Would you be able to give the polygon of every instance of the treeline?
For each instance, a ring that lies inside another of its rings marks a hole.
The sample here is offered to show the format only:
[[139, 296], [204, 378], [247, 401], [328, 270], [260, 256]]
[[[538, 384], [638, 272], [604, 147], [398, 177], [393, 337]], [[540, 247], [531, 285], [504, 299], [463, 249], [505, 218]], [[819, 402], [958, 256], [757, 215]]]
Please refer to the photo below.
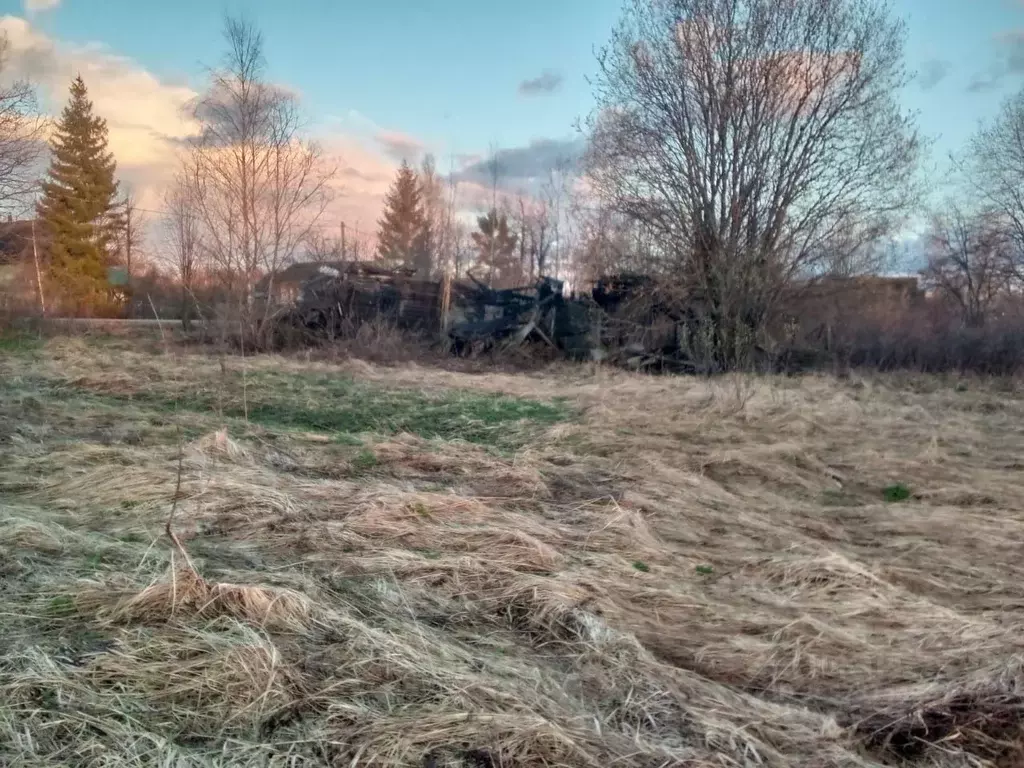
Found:
[[1000, 358], [991, 369], [1013, 369], [1024, 268], [1024, 150], [1024, 95], [1016, 97], [954, 159], [949, 201], [929, 212], [923, 263], [915, 265], [925, 299], [880, 319], [864, 308], [823, 333], [785, 331], [794, 296], [829, 279], [884, 273], [891, 265], [893, 240], [925, 209], [926, 190], [938, 182], [921, 173], [925, 144], [898, 95], [912, 80], [903, 55], [907, 28], [878, 0], [626, 0], [621, 21], [597, 56], [593, 112], [583, 120], [586, 154], [520, 192], [501, 184], [501, 152], [487, 162], [490, 186], [476, 184], [476, 201], [462, 199], [456, 173], [440, 173], [433, 158], [398, 168], [371, 243], [353, 237], [324, 216], [337, 189], [331, 160], [306, 133], [298, 97], [270, 83], [260, 31], [232, 19], [225, 26], [226, 55], [189, 111], [198, 131], [181, 147], [175, 180], [165, 191], [159, 226], [144, 220], [131, 198], [119, 189], [102, 118], [93, 114], [84, 82], [78, 79], [52, 136], [50, 169], [41, 187], [28, 178], [30, 138], [39, 138], [29, 86], [19, 83], [0, 92], [0, 109], [18, 118], [0, 125], [19, 141], [0, 142], [1, 203], [34, 195], [40, 228], [34, 254], [39, 305], [81, 314], [138, 310], [141, 282], [173, 285], [178, 313], [187, 325], [195, 312], [219, 315], [258, 338], [272, 308], [252, 300], [254, 286], [297, 260], [375, 259], [431, 278], [468, 276], [496, 287], [510, 287], [552, 274], [583, 290], [600, 275], [636, 272], [673, 286], [674, 314], [685, 314], [701, 328], [703, 350], [715, 370], [743, 367], [767, 351], [815, 349], [857, 365], [984, 368], [975, 357]]

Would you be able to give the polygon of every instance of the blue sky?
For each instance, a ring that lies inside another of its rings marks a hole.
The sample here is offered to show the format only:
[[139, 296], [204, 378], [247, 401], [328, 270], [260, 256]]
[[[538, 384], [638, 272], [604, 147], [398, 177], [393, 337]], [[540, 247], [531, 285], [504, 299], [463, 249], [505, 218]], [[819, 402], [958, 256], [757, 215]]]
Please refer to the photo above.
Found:
[[[621, 11], [621, 0], [521, 0], [503, 4], [464, 0], [290, 0], [177, 0], [169, 2], [130, 0], [0, 0], [0, 16], [16, 17], [18, 35], [33, 38], [31, 64], [52, 52], [63, 64], [49, 72], [51, 96], [58, 104], [66, 93], [65, 77], [77, 66], [99, 74], [91, 84], [98, 109], [109, 111], [123, 136], [161, 133], [170, 119], [162, 107], [181, 102], [188, 90], [202, 86], [204, 64], [216, 64], [223, 48], [221, 26], [224, 13], [243, 14], [264, 31], [271, 78], [300, 92], [313, 127], [321, 134], [361, 139], [358, 153], [345, 143], [353, 163], [351, 179], [374, 178], [372, 195], [379, 195], [396, 158], [417, 144], [436, 153], [444, 170], [448, 154], [483, 155], [492, 146], [520, 150], [520, 158], [553, 156], [552, 143], [577, 139], [573, 121], [590, 110], [591, 98], [586, 76], [595, 70], [594, 48], [606, 41]], [[921, 77], [901, 95], [909, 109], [919, 112], [921, 131], [936, 139], [932, 158], [941, 168], [948, 153], [962, 146], [981, 120], [990, 118], [1007, 95], [1024, 86], [1024, 0], [894, 0], [893, 11], [908, 21], [907, 62]], [[137, 152], [120, 162], [131, 178], [144, 179], [147, 153]], [[376, 152], [384, 165], [370, 170]], [[372, 223], [372, 212], [361, 212], [361, 219]], [[26, 4], [52, 7], [28, 11]]]
[[[466, 153], [485, 151], [491, 143], [512, 147], [537, 138], [572, 137], [574, 118], [589, 107], [590, 97], [585, 75], [593, 69], [593, 46], [607, 37], [619, 13], [619, 0], [522, 0], [510, 5], [457, 0], [382, 0], [378, 2], [299, 0], [292, 2], [261, 0], [223, 4], [198, 0], [143, 4], [135, 0], [65, 0], [56, 10], [36, 16], [35, 23], [51, 36], [74, 44], [102, 43], [113, 52], [130, 57], [163, 78], [187, 78], [198, 86], [204, 64], [216, 63], [222, 44], [220, 30], [223, 14], [241, 12], [264, 31], [273, 78], [299, 90], [311, 115], [320, 123], [351, 122], [352, 111], [385, 128], [413, 135], [428, 143]], [[525, 96], [518, 91], [521, 82], [540, 77], [546, 70], [556, 75], [557, 91]]]
[[[334, 0], [254, 0], [220, 3], [200, 0], [142, 3], [137, 0], [65, 0], [56, 9], [34, 17], [34, 23], [54, 38], [80, 45], [98, 43], [137, 62], [164, 79], [184, 78], [198, 85], [204, 64], [215, 63], [221, 49], [220, 24], [223, 13], [243, 13], [264, 30], [273, 77], [300, 90], [317, 122], [346, 121], [353, 111], [380, 125], [459, 152], [482, 152], [492, 143], [513, 147], [537, 138], [563, 138], [573, 135], [573, 120], [591, 105], [585, 76], [594, 70], [593, 47], [606, 40], [620, 12], [621, 0], [520, 0], [514, 3], [489, 3], [470, 0]], [[1024, 61], [1012, 62], [1013, 42], [1000, 37], [1024, 30], [1023, 0], [897, 0], [893, 10], [908, 21], [908, 64], [925, 76], [943, 78], [931, 88], [911, 87], [905, 95], [908, 106], [921, 112], [921, 129], [941, 138], [936, 151], [941, 156], [961, 143], [980, 120], [992, 114], [1003, 97], [1024, 82]], [[556, 74], [557, 90], [528, 97], [519, 93], [518, 85], [547, 71]], [[988, 75], [1004, 56], [1010, 59], [1004, 76], [985, 90], [971, 90], [971, 83]], [[21, 14], [21, 2], [2, 0], [0, 10]]]

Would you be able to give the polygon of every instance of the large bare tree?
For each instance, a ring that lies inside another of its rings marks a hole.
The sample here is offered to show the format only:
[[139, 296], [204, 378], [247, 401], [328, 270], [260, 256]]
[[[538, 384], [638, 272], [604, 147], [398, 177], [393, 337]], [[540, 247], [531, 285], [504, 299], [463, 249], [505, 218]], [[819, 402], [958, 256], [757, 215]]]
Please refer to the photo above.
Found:
[[727, 364], [737, 348], [749, 348], [791, 282], [826, 271], [837, 245], [845, 263], [897, 225], [914, 199], [919, 142], [911, 118], [898, 107], [897, 94], [908, 78], [903, 65], [904, 27], [876, 0], [631, 0], [623, 19], [599, 57], [599, 72], [594, 82], [598, 107], [590, 117], [591, 143], [587, 158], [588, 183], [603, 201], [657, 235], [650, 266], [686, 283], [716, 336], [719, 363]]
[[435, 158], [428, 153], [422, 161], [418, 174], [423, 211], [426, 222], [425, 265], [428, 275], [443, 271], [443, 266], [448, 260], [450, 229], [450, 221], [444, 181], [437, 171]]
[[202, 223], [205, 249], [246, 318], [257, 332], [267, 316], [250, 313], [253, 285], [263, 276], [268, 276], [271, 294], [275, 274], [293, 259], [315, 229], [328, 204], [333, 168], [327, 165], [321, 147], [303, 137], [301, 116], [295, 95], [267, 81], [262, 34], [250, 24], [229, 18], [225, 27], [227, 53], [222, 67], [212, 71], [210, 87], [194, 104], [194, 117], [202, 128], [191, 149], [188, 162], [194, 167], [192, 194]]
[[549, 274], [549, 258], [553, 237], [553, 210], [549, 203], [548, 197], [544, 195], [534, 198], [520, 192], [510, 213], [518, 238], [519, 259], [521, 263], [524, 277], [534, 280]]

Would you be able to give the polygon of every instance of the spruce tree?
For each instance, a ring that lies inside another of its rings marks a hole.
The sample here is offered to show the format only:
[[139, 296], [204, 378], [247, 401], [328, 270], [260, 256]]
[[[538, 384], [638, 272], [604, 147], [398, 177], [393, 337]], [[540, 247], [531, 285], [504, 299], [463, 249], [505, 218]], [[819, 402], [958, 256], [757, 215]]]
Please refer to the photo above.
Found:
[[393, 266], [403, 266], [416, 269], [418, 273], [430, 273], [430, 231], [424, 210], [419, 181], [416, 173], [407, 163], [403, 162], [385, 199], [383, 215], [379, 223], [378, 240], [378, 252], [380, 259]]
[[113, 298], [107, 272], [119, 224], [116, 208], [117, 183], [115, 177], [116, 163], [108, 148], [107, 122], [94, 114], [84, 81], [79, 75], [71, 84], [69, 100], [58, 121], [51, 143], [52, 159], [41, 198], [37, 205], [37, 213], [50, 240], [49, 276], [58, 294], [63, 296], [69, 308], [81, 314], [107, 310]]

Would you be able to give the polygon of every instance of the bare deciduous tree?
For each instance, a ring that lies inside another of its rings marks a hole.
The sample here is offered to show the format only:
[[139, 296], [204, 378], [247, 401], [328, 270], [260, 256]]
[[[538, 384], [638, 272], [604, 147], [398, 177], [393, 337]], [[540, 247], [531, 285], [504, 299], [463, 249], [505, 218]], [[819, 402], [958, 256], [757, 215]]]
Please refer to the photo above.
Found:
[[328, 235], [323, 227], [317, 227], [308, 233], [305, 244], [305, 256], [307, 260], [315, 262], [342, 261], [343, 257], [342, 243], [340, 236], [335, 238]]
[[296, 96], [266, 81], [262, 35], [250, 24], [229, 18], [224, 31], [228, 49], [223, 67], [212, 72], [209, 90], [194, 104], [194, 116], [202, 129], [191, 149], [190, 163], [195, 164], [194, 195], [203, 225], [204, 242], [209, 256], [229, 282], [228, 288], [257, 334], [266, 316], [256, 317], [250, 313], [253, 284], [263, 275], [269, 276], [271, 294], [274, 275], [291, 260], [315, 228], [328, 203], [333, 168], [327, 167], [321, 147], [302, 138], [302, 126]]
[[201, 267], [204, 250], [203, 223], [197, 197], [199, 166], [186, 160], [165, 193], [164, 204], [166, 211], [165, 224], [167, 228], [168, 259], [181, 290], [180, 307], [182, 326], [187, 333], [190, 329], [195, 286]]
[[964, 158], [955, 163], [963, 174], [969, 189], [980, 195], [986, 209], [1000, 222], [1013, 247], [1013, 258], [1011, 263], [1018, 281], [1024, 279], [1024, 90], [1005, 101], [997, 118], [990, 124], [981, 128], [971, 139]]
[[595, 81], [597, 108], [588, 122], [593, 136], [587, 159], [590, 186], [613, 209], [644, 225], [657, 239], [651, 265], [680, 279], [702, 305], [715, 336], [719, 364], [731, 364], [734, 349], [749, 348], [785, 288], [795, 279], [819, 273], [837, 235], [851, 255], [896, 226], [912, 200], [919, 145], [910, 117], [901, 111], [895, 96], [907, 79], [903, 64], [904, 27], [875, 0], [630, 0], [624, 19], [599, 57], [599, 73]]
[[520, 193], [517, 197], [515, 206], [511, 213], [515, 228], [518, 232], [519, 241], [518, 246], [523, 275], [531, 280], [548, 275], [549, 266], [548, 259], [552, 244], [553, 212], [546, 197], [535, 199]]
[[144, 246], [147, 223], [143, 214], [139, 209], [135, 193], [130, 188], [126, 188], [123, 197], [118, 206], [116, 213], [117, 224], [116, 228], [115, 245], [118, 259], [124, 264], [128, 293], [128, 306], [129, 316], [134, 302], [132, 294], [133, 279], [139, 255]]
[[580, 211], [574, 211], [576, 194], [573, 185], [578, 176], [578, 170], [568, 158], [561, 158], [555, 163], [541, 189], [540, 197], [547, 210], [550, 233], [549, 250], [542, 273], [548, 273], [557, 278], [564, 278], [563, 269], [563, 260], [570, 252], [572, 226]]
[[436, 163], [433, 156], [429, 154], [424, 157], [418, 174], [421, 190], [421, 198], [426, 225], [426, 242], [428, 273], [442, 272], [441, 265], [446, 262], [450, 233], [450, 219], [443, 180], [436, 170]]
[[995, 218], [984, 213], [969, 215], [953, 202], [947, 205], [947, 211], [936, 216], [933, 222], [928, 243], [928, 262], [923, 274], [924, 279], [956, 304], [960, 311], [964, 324], [969, 327], [982, 327], [992, 307], [1006, 287], [1010, 273], [1010, 244]]
[[640, 223], [606, 206], [599, 206], [579, 211], [574, 220], [580, 230], [580, 238], [573, 256], [574, 270], [583, 283], [592, 283], [604, 276], [620, 273], [632, 273], [648, 271], [652, 260], [650, 256], [651, 250], [643, 241]]
[[31, 194], [38, 188], [39, 164], [45, 149], [43, 138], [44, 119], [39, 115], [35, 92], [30, 83], [21, 80], [9, 81], [5, 75], [7, 68], [9, 41], [6, 34], [0, 34], [0, 120], [0, 211], [11, 214], [19, 213], [29, 206]]
[[440, 225], [437, 248], [439, 261], [437, 265], [440, 274], [446, 274], [455, 279], [459, 279], [469, 265], [469, 255], [470, 250], [468, 228], [459, 221], [458, 212], [459, 185], [455, 172], [454, 157], [450, 157], [449, 174], [444, 181], [442, 193]]
[[448, 261], [451, 277], [456, 280], [465, 276], [473, 264], [473, 258], [475, 251], [471, 237], [471, 227], [453, 215], [451, 219], [450, 230], [450, 243]]

